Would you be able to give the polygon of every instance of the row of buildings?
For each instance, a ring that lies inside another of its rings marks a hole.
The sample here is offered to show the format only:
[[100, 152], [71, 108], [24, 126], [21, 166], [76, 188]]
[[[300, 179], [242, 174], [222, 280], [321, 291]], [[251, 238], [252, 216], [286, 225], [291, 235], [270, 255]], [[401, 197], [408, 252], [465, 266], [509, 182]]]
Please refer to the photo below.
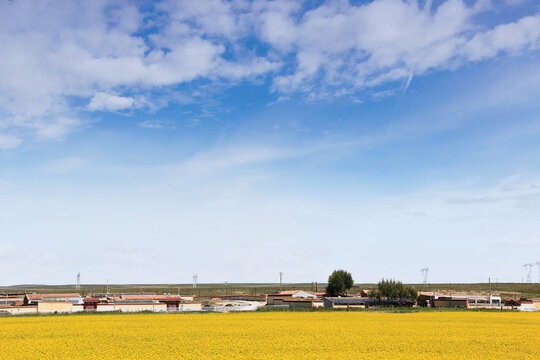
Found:
[[145, 294], [125, 294], [113, 295], [95, 294], [90, 297], [82, 297], [79, 293], [65, 294], [6, 294], [6, 297], [0, 299], [0, 313], [19, 314], [46, 313], [70, 313], [86, 311], [108, 312], [112, 311], [127, 312], [132, 312], [151, 311], [155, 312], [176, 311], [201, 311], [203, 306], [202, 302], [194, 301], [194, 296], [188, 295], [167, 295]]
[[328, 297], [325, 293], [299, 290], [293, 290], [260, 296], [240, 294], [216, 297], [208, 296], [157, 294], [94, 294], [88, 297], [84, 297], [77, 293], [67, 294], [40, 294], [30, 293], [8, 294], [0, 298], [0, 313], [9, 314], [53, 313], [67, 313], [87, 311], [102, 312], [116, 311], [121, 312], [133, 312], [150, 311], [155, 312], [178, 311], [196, 311], [211, 310], [216, 311], [247, 310], [255, 310], [262, 306], [281, 307], [294, 309], [299, 308], [330, 308], [341, 309], [345, 308], [396, 307], [422, 306], [426, 307], [449, 308], [516, 309], [526, 311], [540, 311], [540, 301], [535, 301], [528, 299], [503, 299], [499, 296], [485, 296], [465, 294], [439, 294], [432, 292], [420, 292], [416, 301], [393, 299], [370, 299], [368, 290], [363, 290], [357, 294], [340, 297]]
[[416, 301], [395, 299], [371, 299], [369, 296], [370, 290], [362, 290], [357, 294], [341, 297], [327, 297], [326, 294], [299, 290], [294, 291], [286, 291], [275, 294], [267, 295], [267, 305], [293, 308], [306, 307], [351, 308], [388, 307], [390, 306], [399, 307], [421, 306], [423, 307], [446, 308], [466, 308], [508, 310], [536, 311], [540, 310], [540, 301], [536, 301], [524, 298], [516, 299], [504, 299], [499, 296], [490, 295], [454, 294], [448, 294], [432, 292], [423, 292], [419, 293]]

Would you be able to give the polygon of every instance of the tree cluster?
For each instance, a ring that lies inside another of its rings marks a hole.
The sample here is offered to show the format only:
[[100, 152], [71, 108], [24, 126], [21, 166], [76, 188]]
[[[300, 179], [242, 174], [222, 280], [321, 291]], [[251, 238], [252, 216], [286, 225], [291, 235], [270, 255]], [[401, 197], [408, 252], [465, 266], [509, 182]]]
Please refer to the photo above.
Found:
[[330, 297], [334, 297], [338, 296], [345, 295], [347, 290], [353, 287], [354, 282], [351, 273], [343, 270], [335, 270], [329, 277], [326, 292]]
[[402, 282], [393, 280], [386, 280], [382, 279], [378, 284], [376, 289], [370, 292], [370, 297], [377, 299], [402, 300], [410, 300], [415, 301], [417, 298], [417, 293], [416, 289], [412, 286], [407, 285], [403, 285]]

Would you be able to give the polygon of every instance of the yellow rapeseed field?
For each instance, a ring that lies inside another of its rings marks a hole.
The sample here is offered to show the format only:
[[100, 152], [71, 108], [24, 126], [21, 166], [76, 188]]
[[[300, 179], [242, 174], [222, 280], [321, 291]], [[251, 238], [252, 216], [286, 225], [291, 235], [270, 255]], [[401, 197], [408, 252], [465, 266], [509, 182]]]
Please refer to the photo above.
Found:
[[389, 313], [320, 312], [315, 313], [169, 314], [99, 315], [0, 318], [0, 353], [2, 359], [23, 359], [27, 360], [50, 359], [299, 359], [499, 359], [540, 359], [540, 313], [480, 313], [458, 312], [393, 314]]

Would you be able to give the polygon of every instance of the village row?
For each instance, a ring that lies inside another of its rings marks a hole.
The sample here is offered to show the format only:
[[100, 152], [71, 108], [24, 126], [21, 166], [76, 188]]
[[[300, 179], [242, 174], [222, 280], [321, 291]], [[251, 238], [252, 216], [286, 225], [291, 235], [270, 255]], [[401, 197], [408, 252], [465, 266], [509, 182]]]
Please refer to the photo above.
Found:
[[444, 308], [469, 308], [503, 310], [540, 311], [540, 301], [525, 298], [515, 299], [503, 299], [499, 296], [489, 295], [451, 294], [428, 292], [419, 292], [416, 301], [393, 299], [371, 299], [369, 290], [363, 290], [356, 294], [337, 297], [329, 297], [324, 293], [300, 290], [288, 290], [266, 295], [254, 295], [240, 294], [216, 297], [210, 296], [180, 295], [147, 293], [131, 294], [95, 294], [85, 297], [77, 293], [57, 294], [15, 293], [5, 293], [0, 300], [0, 314], [74, 313], [87, 311], [98, 312], [140, 312], [144, 311], [159, 312], [232, 311], [253, 311], [265, 306], [271, 307], [295, 309], [302, 308], [323, 308], [345, 309], [383, 307], [410, 307], [414, 306]]

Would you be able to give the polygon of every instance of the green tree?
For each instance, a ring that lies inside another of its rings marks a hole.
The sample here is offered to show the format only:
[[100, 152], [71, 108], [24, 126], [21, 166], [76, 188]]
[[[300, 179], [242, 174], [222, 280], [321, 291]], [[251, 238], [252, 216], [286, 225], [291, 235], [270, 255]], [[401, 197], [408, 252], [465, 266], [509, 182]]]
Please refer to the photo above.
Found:
[[417, 292], [414, 287], [407, 285], [403, 285], [402, 282], [393, 280], [386, 280], [382, 279], [378, 284], [376, 289], [370, 293], [370, 297], [377, 299], [402, 300], [410, 300], [415, 301], [417, 297]]
[[334, 296], [345, 295], [347, 290], [352, 288], [354, 283], [352, 276], [349, 272], [342, 270], [335, 270], [329, 277], [328, 281], [328, 285], [326, 289], [326, 293], [330, 296]]

